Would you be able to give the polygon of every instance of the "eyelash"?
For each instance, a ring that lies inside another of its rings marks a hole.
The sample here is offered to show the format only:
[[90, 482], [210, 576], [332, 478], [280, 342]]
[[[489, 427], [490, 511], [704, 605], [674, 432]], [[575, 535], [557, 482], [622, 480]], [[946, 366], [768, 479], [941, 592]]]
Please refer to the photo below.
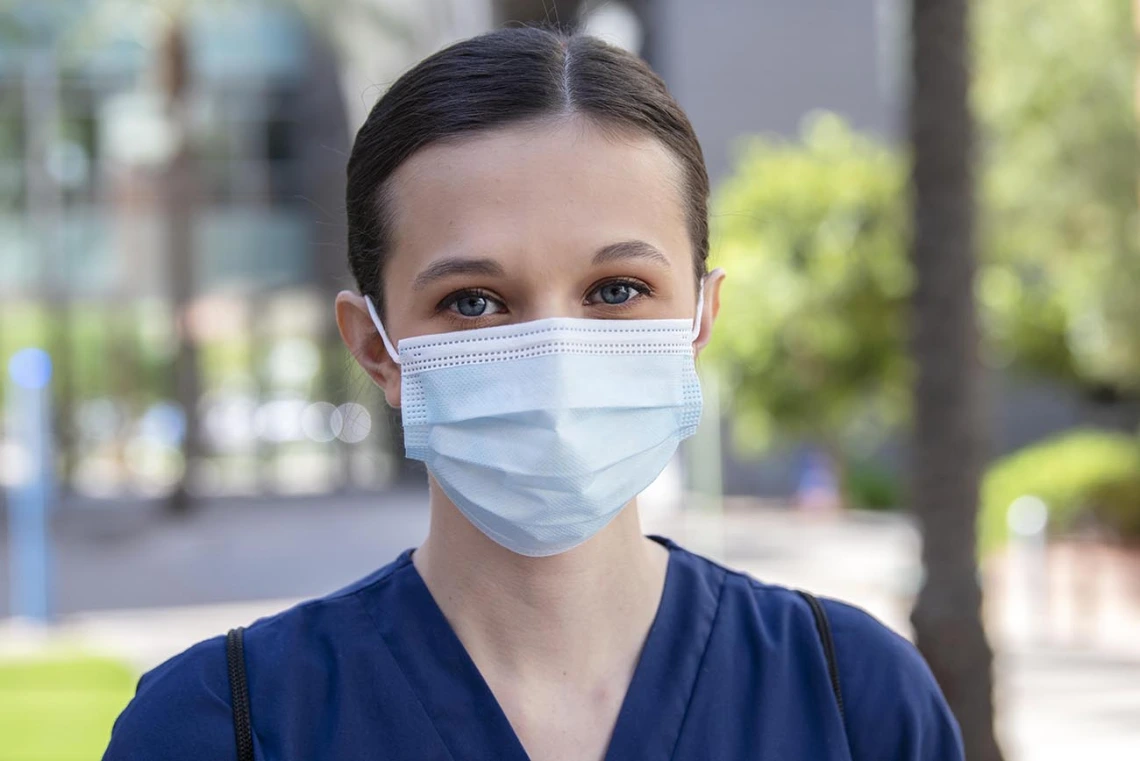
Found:
[[[481, 288], [469, 288], [454, 292], [445, 297], [436, 307], [437, 312], [449, 312], [451, 307], [459, 301], [465, 298], [482, 298], [496, 303], [505, 309], [505, 304], [490, 292]], [[463, 320], [468, 321], [479, 319], [478, 317], [463, 317], [459, 315]]]
[[617, 285], [629, 287], [638, 292], [639, 296], [619, 304], [608, 304], [604, 302], [598, 302], [590, 305], [601, 305], [613, 309], [619, 309], [626, 308], [641, 298], [653, 295], [653, 291], [645, 282], [632, 278], [610, 278], [598, 282], [589, 288], [586, 294], [587, 299], [593, 294], [606, 286]]

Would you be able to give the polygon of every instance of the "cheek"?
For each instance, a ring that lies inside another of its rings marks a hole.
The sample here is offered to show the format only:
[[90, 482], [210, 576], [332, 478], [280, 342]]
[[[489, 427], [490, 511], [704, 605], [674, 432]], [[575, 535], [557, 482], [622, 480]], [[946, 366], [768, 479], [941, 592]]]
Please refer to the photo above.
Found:
[[676, 264], [671, 281], [671, 291], [668, 303], [674, 317], [681, 315], [689, 315], [694, 313], [699, 293], [699, 285], [691, 263], [686, 266], [680, 263]]
[[394, 409], [399, 409], [402, 403], [401, 394], [401, 382], [399, 373], [395, 373], [392, 377], [388, 378], [382, 385], [382, 388], [387, 404]]

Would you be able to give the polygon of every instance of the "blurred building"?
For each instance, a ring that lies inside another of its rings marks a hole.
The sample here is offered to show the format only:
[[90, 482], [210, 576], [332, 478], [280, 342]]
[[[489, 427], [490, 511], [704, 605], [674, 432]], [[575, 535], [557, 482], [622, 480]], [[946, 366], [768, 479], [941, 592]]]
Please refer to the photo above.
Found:
[[[352, 286], [345, 257], [344, 173], [353, 134], [377, 96], [403, 69], [447, 42], [491, 27], [491, 4], [461, 0], [284, 0], [277, 2], [120, 3], [103, 0], [13, 0], [0, 34], [0, 357], [26, 343], [44, 344], [56, 358], [56, 434], [61, 443], [66, 487], [91, 496], [160, 495], [182, 483], [190, 457], [189, 488], [201, 494], [313, 491], [382, 485], [392, 474], [397, 435], [371, 386], [356, 375], [337, 333], [331, 305], [336, 290]], [[7, 480], [14, 449], [0, 429], [0, 486]]]
[[[9, 56], [0, 72], [4, 89], [29, 102], [45, 92], [47, 114], [28, 107], [4, 109], [5, 133], [23, 138], [25, 157], [6, 156], [6, 175], [19, 188], [22, 164], [34, 172], [30, 132], [42, 116], [57, 117], [59, 126], [44, 149], [57, 193], [54, 203], [37, 206], [30, 197], [9, 206], [2, 218], [4, 247], [0, 267], [0, 293], [9, 298], [62, 290], [77, 298], [114, 299], [165, 295], [158, 199], [163, 166], [179, 137], [166, 114], [162, 91], [153, 84], [154, 52], [126, 26], [123, 34], [100, 40], [79, 55], [59, 50], [29, 51], [27, 57]], [[336, 91], [335, 71], [321, 65], [318, 41], [297, 17], [273, 8], [242, 10], [236, 7], [225, 12], [192, 11], [187, 20], [192, 139], [200, 149], [196, 230], [197, 288], [205, 290], [255, 283], [260, 287], [305, 282], [311, 275], [312, 213], [300, 209], [319, 171], [309, 154], [314, 132], [325, 138], [330, 159], [338, 161], [346, 146], [343, 109], [304, 107], [314, 92]], [[36, 255], [35, 214], [52, 214], [54, 263]]]

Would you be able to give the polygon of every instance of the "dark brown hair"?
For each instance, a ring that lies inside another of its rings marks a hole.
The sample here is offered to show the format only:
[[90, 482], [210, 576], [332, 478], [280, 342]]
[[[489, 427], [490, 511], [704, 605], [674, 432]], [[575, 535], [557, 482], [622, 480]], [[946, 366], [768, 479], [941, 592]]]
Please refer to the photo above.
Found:
[[383, 313], [382, 273], [390, 245], [391, 208], [385, 184], [394, 171], [415, 152], [427, 145], [505, 126], [568, 113], [583, 114], [604, 128], [639, 132], [660, 140], [678, 160], [684, 173], [687, 222], [694, 251], [694, 267], [698, 279], [706, 273], [708, 250], [708, 180], [703, 155], [690, 122], [659, 77], [638, 57], [591, 37], [530, 27], [502, 29], [454, 44], [430, 56], [400, 77], [373, 107], [355, 140], [347, 169], [348, 258], [359, 292], [370, 296]]

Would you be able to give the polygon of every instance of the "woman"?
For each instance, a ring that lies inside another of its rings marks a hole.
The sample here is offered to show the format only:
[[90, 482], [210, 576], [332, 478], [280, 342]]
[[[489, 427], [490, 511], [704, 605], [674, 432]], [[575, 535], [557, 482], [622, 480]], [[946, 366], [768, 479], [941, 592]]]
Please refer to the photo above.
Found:
[[590, 38], [511, 28], [456, 44], [415, 66], [380, 99], [357, 136], [348, 169], [349, 258], [360, 293], [340, 293], [335, 310], [345, 343], [403, 417], [407, 455], [427, 463], [432, 521], [425, 543], [348, 588], [196, 646], [148, 673], [116, 725], [105, 759], [413, 760], [496, 761], [668, 759], [960, 760], [957, 726], [922, 659], [910, 645], [859, 610], [829, 600], [813, 615], [815, 599], [763, 584], [640, 532], [635, 496], [657, 476], [700, 417], [700, 393], [693, 362], [714, 329], [723, 272], [708, 272], [707, 175], [693, 129], [658, 77], [634, 57]]

